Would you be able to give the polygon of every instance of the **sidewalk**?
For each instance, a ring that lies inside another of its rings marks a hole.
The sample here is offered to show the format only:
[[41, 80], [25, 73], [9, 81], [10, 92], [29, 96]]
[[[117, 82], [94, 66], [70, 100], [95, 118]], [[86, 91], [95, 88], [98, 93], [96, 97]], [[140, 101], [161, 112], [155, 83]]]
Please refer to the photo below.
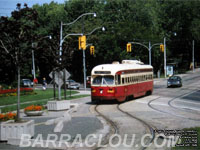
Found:
[[[174, 74], [179, 76], [181, 77], [184, 77], [190, 74], [193, 74], [193, 71], [191, 70], [189, 71], [185, 72], [187, 73], [179, 74]], [[168, 79], [168, 77], [164, 78], [154, 78], [154, 81], [163, 81]], [[196, 68], [194, 71], [194, 73], [198, 73], [199, 72], [200, 74], [200, 68]]]
[[[32, 141], [37, 140], [39, 138], [45, 141], [49, 140], [49, 138], [52, 140], [51, 138], [55, 139], [56, 136], [56, 141], [59, 141], [62, 136], [65, 136], [64, 138], [65, 140], [67, 135], [71, 139], [67, 141], [70, 142], [74, 142], [74, 138], [75, 140], [79, 134], [81, 138], [81, 140], [84, 140], [88, 135], [92, 134], [96, 134], [104, 128], [102, 121], [98, 119], [95, 115], [91, 113], [89, 109], [92, 104], [90, 104], [90, 97], [85, 97], [79, 99], [71, 100], [71, 103], [75, 103], [79, 105], [77, 111], [73, 108], [68, 110], [60, 111], [47, 111], [41, 116], [32, 117], [28, 117], [23, 113], [21, 111], [21, 118], [24, 120], [34, 120], [35, 122], [35, 134], [32, 140]], [[52, 149], [56, 149], [55, 147], [51, 145], [46, 148], [41, 148], [41, 146], [37, 147], [25, 147], [23, 148], [15, 145], [19, 145], [20, 141], [21, 140], [11, 139], [12, 140], [8, 141], [10, 145], [9, 145], [5, 143], [0, 143], [0, 149], [5, 150], [19, 149], [20, 150], [41, 150]], [[46, 125], [47, 120], [56, 119], [64, 116], [62, 115], [67, 113], [70, 115], [71, 120], [67, 121], [63, 123], [63, 129], [61, 125], [61, 132], [54, 132], [54, 130], [57, 124], [54, 123], [50, 125]], [[89, 91], [82, 91], [78, 94], [89, 94]], [[56, 147], [59, 149], [65, 149], [62, 147]], [[77, 145], [73, 148], [71, 149], [76, 149]]]
[[[80, 90], [77, 92], [80, 92], [72, 95], [71, 96], [84, 95], [89, 95], [92, 93], [89, 91]], [[45, 101], [49, 100], [53, 100], [53, 97], [51, 98], [38, 100], [34, 100], [25, 102], [21, 102], [21, 104], [27, 104], [35, 102]], [[0, 106], [0, 111], [1, 109], [1, 108], [9, 106], [15, 106], [18, 104], [7, 104], [9, 105], [4, 105]], [[67, 95], [67, 97], [71, 97], [69, 96], [71, 95]], [[62, 98], [64, 97], [63, 95]]]

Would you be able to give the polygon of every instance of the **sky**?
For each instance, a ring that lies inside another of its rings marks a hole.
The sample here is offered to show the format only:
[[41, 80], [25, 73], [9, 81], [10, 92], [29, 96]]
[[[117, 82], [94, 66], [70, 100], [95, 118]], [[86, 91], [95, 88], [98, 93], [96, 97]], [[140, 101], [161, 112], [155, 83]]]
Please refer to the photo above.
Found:
[[64, 0], [0, 0], [0, 16], [10, 16], [12, 11], [16, 9], [16, 5], [17, 3], [21, 3], [23, 5], [25, 3], [29, 4], [28, 5], [28, 7], [32, 7], [34, 4], [38, 4], [41, 5], [45, 3], [50, 3], [52, 1], [59, 3], [63, 3], [66, 1]]

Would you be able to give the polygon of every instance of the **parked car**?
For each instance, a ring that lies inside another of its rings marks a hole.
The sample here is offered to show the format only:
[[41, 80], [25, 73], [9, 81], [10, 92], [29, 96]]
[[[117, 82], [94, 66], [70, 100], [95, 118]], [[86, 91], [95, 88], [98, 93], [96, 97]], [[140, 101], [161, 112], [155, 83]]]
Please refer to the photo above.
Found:
[[91, 76], [87, 76], [86, 85], [87, 87], [91, 87]]
[[70, 79], [66, 81], [67, 88], [72, 89], [79, 89], [80, 87], [80, 83], [77, 82], [71, 79]]
[[178, 86], [176, 87], [181, 87], [182, 85], [182, 80], [180, 76], [173, 76], [169, 77], [169, 79], [167, 81], [167, 87]]
[[22, 79], [21, 82], [21, 86], [24, 87], [33, 87], [33, 82], [29, 79]]

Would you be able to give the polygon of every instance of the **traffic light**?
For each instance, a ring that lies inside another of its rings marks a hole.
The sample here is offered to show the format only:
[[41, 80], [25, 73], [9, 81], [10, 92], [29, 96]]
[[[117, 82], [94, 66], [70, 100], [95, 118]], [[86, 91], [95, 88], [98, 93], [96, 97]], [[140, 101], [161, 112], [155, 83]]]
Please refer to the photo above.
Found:
[[82, 49], [82, 50], [86, 50], [86, 36], [80, 36], [79, 39], [79, 50]]
[[95, 50], [94, 47], [95, 46], [90, 46], [90, 55], [94, 55]]
[[131, 43], [128, 43], [127, 46], [127, 52], [131, 52]]
[[160, 51], [163, 52], [164, 52], [164, 45], [162, 44], [160, 44]]

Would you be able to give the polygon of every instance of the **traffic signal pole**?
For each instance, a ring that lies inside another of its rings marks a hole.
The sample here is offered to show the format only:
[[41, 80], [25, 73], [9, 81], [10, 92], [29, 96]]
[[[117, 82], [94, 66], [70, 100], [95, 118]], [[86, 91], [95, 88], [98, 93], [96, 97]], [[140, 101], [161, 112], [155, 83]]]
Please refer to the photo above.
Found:
[[145, 45], [141, 43], [137, 42], [128, 42], [128, 43], [140, 45], [146, 48], [149, 52], [149, 65], [151, 65], [151, 51], [153, 47], [157, 45], [161, 45], [163, 43], [156, 43], [152, 45], [151, 44], [150, 40], [149, 42], [149, 47], [148, 47]]
[[166, 79], [166, 38], [164, 36], [164, 76]]
[[149, 65], [151, 65], [151, 42], [149, 40]]
[[194, 44], [195, 44], [193, 39], [192, 46], [192, 56], [193, 68], [193, 73], [194, 71], [195, 66], [194, 57]]

